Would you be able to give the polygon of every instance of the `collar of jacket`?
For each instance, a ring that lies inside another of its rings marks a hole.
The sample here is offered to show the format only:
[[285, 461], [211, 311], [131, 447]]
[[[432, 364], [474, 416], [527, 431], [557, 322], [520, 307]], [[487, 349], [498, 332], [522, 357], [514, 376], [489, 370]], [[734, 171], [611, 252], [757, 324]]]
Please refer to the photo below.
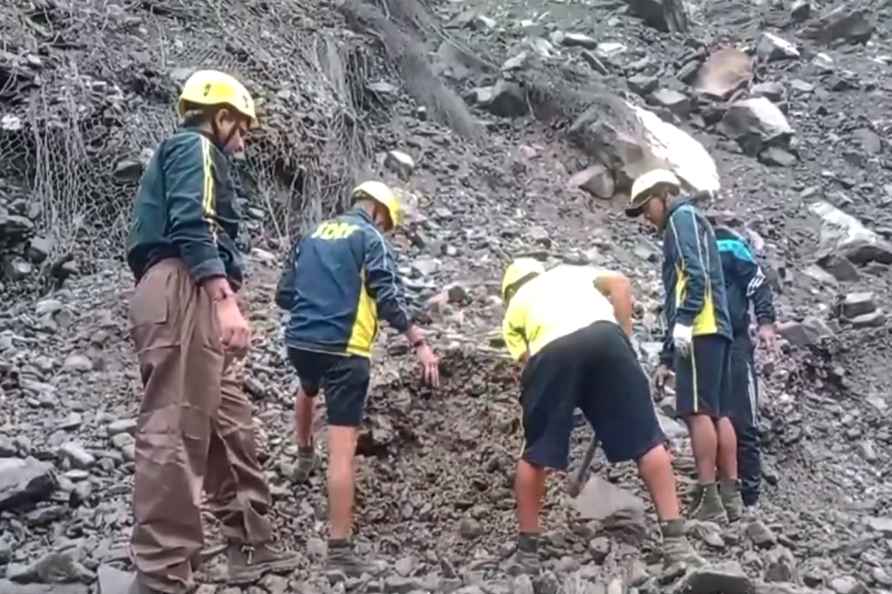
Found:
[[359, 206], [353, 206], [346, 214], [356, 215], [368, 223], [374, 226], [374, 222], [370, 214], [366, 210]]
[[199, 134], [209, 140], [220, 152], [225, 154], [225, 152], [215, 138], [214, 135], [196, 126], [181, 126], [178, 131], [190, 132]]
[[730, 239], [739, 241], [749, 246], [748, 240], [741, 234], [727, 226], [724, 225], [714, 226], [714, 230], [717, 240], [726, 240]]
[[692, 200], [687, 196], [678, 196], [671, 200], [667, 210], [666, 216], [661, 230], [665, 230], [668, 224], [669, 219], [674, 213], [677, 210], [683, 206], [692, 204]]

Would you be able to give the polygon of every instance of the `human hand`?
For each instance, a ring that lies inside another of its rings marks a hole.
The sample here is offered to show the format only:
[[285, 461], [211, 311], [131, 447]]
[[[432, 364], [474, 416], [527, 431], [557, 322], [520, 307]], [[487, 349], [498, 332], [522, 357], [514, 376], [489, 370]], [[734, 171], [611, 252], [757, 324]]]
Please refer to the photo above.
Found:
[[762, 346], [769, 352], [774, 352], [777, 347], [777, 336], [774, 323], [770, 323], [759, 325], [758, 334]]
[[428, 385], [434, 387], [439, 387], [439, 359], [428, 344], [424, 342], [416, 348], [416, 355], [422, 367], [423, 380]]
[[223, 299], [216, 301], [216, 311], [220, 325], [220, 339], [225, 351], [232, 354], [237, 358], [244, 358], [250, 344], [251, 330], [247, 321], [241, 313], [234, 295], [231, 295]]

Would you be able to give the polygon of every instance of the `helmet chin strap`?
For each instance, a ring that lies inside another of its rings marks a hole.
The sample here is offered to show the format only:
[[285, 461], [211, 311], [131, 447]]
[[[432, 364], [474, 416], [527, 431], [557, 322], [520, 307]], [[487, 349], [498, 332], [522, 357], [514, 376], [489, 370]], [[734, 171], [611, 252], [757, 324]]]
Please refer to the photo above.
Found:
[[376, 201], [375, 200], [374, 205], [373, 218], [377, 224], [379, 220], [379, 215], [384, 208], [381, 204]]
[[378, 207], [381, 211], [384, 222], [383, 224], [388, 232], [392, 230], [395, 226], [394, 222], [391, 218], [389, 209], [379, 204]]
[[238, 130], [238, 126], [237, 125], [233, 125], [231, 129], [229, 134], [227, 136], [223, 145], [224, 149], [228, 146]]
[[211, 121], [212, 132], [215, 140], [218, 144], [220, 149], [225, 152], [225, 150], [238, 130], [238, 125], [233, 125], [229, 133], [223, 142], [219, 143], [220, 130], [217, 123], [216, 114], [215, 114]]

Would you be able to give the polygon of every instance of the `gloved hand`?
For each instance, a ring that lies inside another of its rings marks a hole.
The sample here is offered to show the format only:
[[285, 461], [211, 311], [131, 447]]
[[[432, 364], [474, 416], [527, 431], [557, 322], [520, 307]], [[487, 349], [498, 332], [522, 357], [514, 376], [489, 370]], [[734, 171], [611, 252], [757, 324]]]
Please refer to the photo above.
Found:
[[672, 336], [675, 349], [682, 357], [687, 357], [691, 353], [693, 334], [693, 327], [675, 323], [673, 329]]

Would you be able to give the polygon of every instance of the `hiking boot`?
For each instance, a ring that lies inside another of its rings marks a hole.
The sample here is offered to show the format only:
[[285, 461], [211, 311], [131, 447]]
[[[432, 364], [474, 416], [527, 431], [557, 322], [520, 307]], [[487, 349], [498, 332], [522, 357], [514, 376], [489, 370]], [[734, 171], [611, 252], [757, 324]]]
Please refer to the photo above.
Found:
[[326, 573], [339, 573], [344, 575], [349, 578], [358, 578], [365, 574], [373, 577], [383, 572], [383, 569], [380, 564], [365, 560], [356, 555], [350, 543], [345, 540], [330, 540], [328, 547], [328, 554], [326, 568]]
[[227, 548], [229, 582], [235, 585], [255, 582], [267, 573], [286, 573], [298, 568], [298, 557], [294, 552], [280, 550], [267, 543], [256, 545], [230, 543]]
[[697, 520], [718, 523], [723, 523], [726, 516], [716, 483], [698, 485], [694, 504], [688, 518]]
[[661, 532], [663, 537], [662, 550], [663, 563], [666, 568], [679, 563], [689, 567], [705, 565], [705, 561], [693, 548], [685, 535], [684, 519], [676, 519], [661, 523]]
[[541, 562], [538, 550], [538, 535], [521, 533], [518, 538], [516, 551], [511, 561], [508, 562], [507, 572], [511, 575], [515, 576], [523, 574], [534, 576], [538, 574], [541, 568]]
[[721, 480], [719, 487], [721, 502], [727, 515], [729, 522], [736, 522], [741, 519], [744, 507], [739, 484], [737, 480]]
[[312, 445], [306, 447], [300, 446], [298, 448], [297, 463], [293, 475], [293, 482], [300, 484], [306, 482], [312, 472], [317, 467], [318, 459], [314, 446]]

